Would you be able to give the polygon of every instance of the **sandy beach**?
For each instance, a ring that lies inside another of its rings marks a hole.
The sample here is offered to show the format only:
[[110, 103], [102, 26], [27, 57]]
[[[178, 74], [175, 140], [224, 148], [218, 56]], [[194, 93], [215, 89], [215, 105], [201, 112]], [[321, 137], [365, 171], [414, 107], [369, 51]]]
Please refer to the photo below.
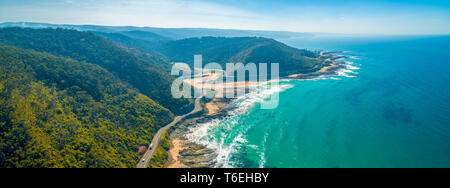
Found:
[[210, 73], [202, 77], [191, 79], [187, 79], [182, 82], [189, 84], [193, 87], [197, 89], [203, 89], [218, 90], [230, 88], [234, 88], [248, 86], [255, 86], [259, 84], [258, 82], [229, 82], [215, 83], [215, 81], [223, 77], [220, 73]]
[[172, 141], [172, 146], [169, 151], [169, 161], [167, 167], [168, 168], [182, 168], [186, 166], [184, 165], [183, 165], [179, 159], [180, 153], [183, 149], [184, 151], [184, 141], [182, 140], [178, 140], [178, 139]]
[[[233, 91], [259, 85], [261, 83], [255, 82], [237, 82], [217, 84], [213, 83], [218, 79], [222, 78], [221, 73], [209, 73], [196, 78], [183, 80], [183, 82], [188, 84], [197, 89], [208, 89], [216, 92], [216, 96], [210, 101], [205, 104], [206, 114], [193, 122], [200, 120], [200, 122], [213, 118], [224, 115], [228, 107], [230, 100], [224, 99], [221, 97], [217, 97], [220, 92]], [[205, 155], [192, 156], [188, 161], [192, 161], [193, 158], [199, 161], [204, 161], [200, 163], [193, 163], [189, 162], [184, 165], [182, 161], [186, 160], [185, 154], [181, 157], [181, 153], [194, 153], [205, 150], [204, 146], [198, 145], [185, 140], [183, 134], [185, 127], [183, 130], [179, 130], [177, 134], [178, 136], [171, 141], [172, 146], [169, 152], [169, 161], [167, 164], [167, 168], [184, 168], [195, 167], [195, 165], [204, 165], [209, 153], [208, 151]], [[294, 79], [308, 79], [312, 77], [335, 74], [337, 70], [341, 68], [344, 63], [336, 60], [342, 56], [331, 55], [322, 63], [329, 63], [329, 65], [323, 67], [318, 71], [306, 74], [296, 74], [288, 76], [287, 78]], [[329, 53], [322, 52], [321, 56]]]
[[219, 109], [219, 107], [212, 102], [208, 102], [210, 103], [206, 103], [207, 114], [208, 116], [213, 115], [217, 113], [218, 113]]

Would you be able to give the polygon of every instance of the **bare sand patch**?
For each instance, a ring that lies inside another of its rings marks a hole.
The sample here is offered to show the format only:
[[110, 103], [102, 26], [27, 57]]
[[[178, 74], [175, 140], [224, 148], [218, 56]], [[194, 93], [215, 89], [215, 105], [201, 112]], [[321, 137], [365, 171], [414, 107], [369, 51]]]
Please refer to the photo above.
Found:
[[167, 166], [167, 168], [183, 168], [185, 165], [182, 164], [179, 158], [180, 157], [180, 153], [183, 149], [184, 151], [184, 145], [185, 145], [183, 140], [173, 140], [172, 142], [172, 146], [169, 151], [169, 159], [170, 157], [169, 163]]
[[210, 116], [215, 114], [218, 113], [219, 109], [219, 107], [212, 102], [208, 102], [210, 103], [206, 103], [207, 115]]

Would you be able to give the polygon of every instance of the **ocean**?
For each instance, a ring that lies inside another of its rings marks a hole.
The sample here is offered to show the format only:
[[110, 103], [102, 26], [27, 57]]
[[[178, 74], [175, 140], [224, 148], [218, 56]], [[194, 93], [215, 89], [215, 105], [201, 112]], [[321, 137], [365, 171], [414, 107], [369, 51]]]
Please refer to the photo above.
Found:
[[[187, 139], [215, 150], [217, 154], [216, 167], [237, 168], [294, 168], [401, 167], [450, 167], [450, 36], [418, 37], [349, 37], [326, 37], [280, 40], [295, 48], [330, 51], [339, 50], [346, 56], [347, 68], [340, 71], [338, 75], [306, 80], [282, 80], [277, 88], [261, 87], [260, 92], [250, 94], [234, 102], [236, 107], [227, 118], [219, 119], [192, 127], [187, 135]], [[262, 110], [259, 103], [275, 91], [280, 93], [280, 103], [278, 108], [271, 110]]]

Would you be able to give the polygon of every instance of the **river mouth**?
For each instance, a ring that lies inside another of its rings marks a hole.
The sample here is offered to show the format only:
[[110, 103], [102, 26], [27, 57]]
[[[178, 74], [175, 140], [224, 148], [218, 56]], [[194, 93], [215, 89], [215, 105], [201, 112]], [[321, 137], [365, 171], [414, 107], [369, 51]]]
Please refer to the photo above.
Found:
[[[303, 80], [282, 80], [278, 86], [290, 86], [280, 91], [280, 107], [272, 110], [261, 110], [259, 105], [262, 99], [252, 96], [233, 101], [230, 106], [237, 107], [230, 110], [223, 116], [196, 123], [186, 128], [183, 134], [188, 140], [212, 151], [210, 167], [251, 168], [361, 168], [366, 167], [375, 168], [448, 167], [450, 163], [449, 157], [450, 143], [449, 115], [450, 97], [448, 53], [449, 37], [427, 38], [414, 40], [382, 41], [367, 43], [345, 45], [340, 48], [350, 50], [347, 58], [342, 60], [345, 64], [345, 68], [338, 71], [336, 75], [319, 77]], [[304, 47], [300, 42], [298, 48]]]
[[[202, 146], [210, 150], [211, 164], [209, 167], [222, 168], [245, 168], [249, 167], [254, 168], [261, 168], [266, 167], [266, 156], [265, 152], [270, 134], [261, 132], [259, 136], [262, 140], [258, 143], [249, 143], [249, 131], [256, 129], [265, 129], [267, 128], [257, 125], [266, 118], [270, 119], [272, 115], [263, 113], [265, 117], [256, 117], [255, 114], [261, 113], [261, 104], [265, 102], [272, 94], [280, 94], [289, 90], [295, 87], [299, 87], [302, 82], [316, 82], [322, 80], [339, 80], [342, 78], [354, 78], [357, 74], [355, 71], [359, 69], [354, 63], [347, 61], [343, 62], [343, 68], [336, 70], [335, 74], [331, 75], [326, 75], [300, 80], [285, 79], [277, 81], [277, 85], [265, 84], [261, 84], [254, 88], [253, 92], [248, 93], [229, 102], [228, 108], [225, 113], [216, 117], [210, 117], [206, 122], [193, 124], [186, 128], [184, 136], [188, 142]], [[349, 58], [344, 60], [351, 60]]]

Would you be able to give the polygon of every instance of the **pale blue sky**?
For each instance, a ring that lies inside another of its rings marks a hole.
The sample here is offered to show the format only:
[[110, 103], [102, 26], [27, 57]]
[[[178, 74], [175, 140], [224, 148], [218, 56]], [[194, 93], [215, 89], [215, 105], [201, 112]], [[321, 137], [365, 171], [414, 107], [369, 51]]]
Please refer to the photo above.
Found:
[[369, 1], [359, 0], [0, 0], [0, 22], [20, 21], [53, 23], [58, 24], [87, 24], [120, 26], [124, 25], [162, 27], [189, 27], [212, 28], [241, 29], [276, 30], [307, 32], [355, 33], [372, 34], [450, 34], [450, 0], [373, 0]]

